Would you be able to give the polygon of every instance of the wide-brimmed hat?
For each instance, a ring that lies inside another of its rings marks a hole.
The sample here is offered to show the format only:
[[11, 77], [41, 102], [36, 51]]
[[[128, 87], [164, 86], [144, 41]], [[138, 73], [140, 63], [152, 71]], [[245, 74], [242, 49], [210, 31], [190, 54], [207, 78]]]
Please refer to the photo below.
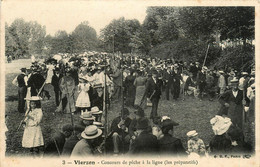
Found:
[[94, 84], [93, 88], [95, 89], [98, 88], [102, 88], [102, 83], [98, 83], [100, 84]]
[[90, 113], [94, 115], [97, 114], [102, 114], [102, 110], [101, 112], [97, 106], [93, 106], [95, 107], [92, 107], [90, 112], [92, 112]]
[[224, 74], [224, 71], [220, 70], [219, 72], [220, 74]]
[[78, 78], [85, 81], [87, 81], [89, 80], [85, 77], [81, 76], [81, 77]]
[[244, 75], [248, 75], [248, 72], [243, 72], [240, 74]]
[[223, 116], [216, 115], [215, 117], [210, 120], [211, 126], [212, 124], [212, 129], [215, 135], [221, 135], [227, 132], [232, 123], [230, 118], [226, 117], [221, 117]]
[[94, 121], [93, 124], [94, 126], [95, 124], [98, 128], [103, 129], [104, 129], [103, 124], [100, 122]]
[[93, 114], [87, 111], [85, 112], [83, 112], [81, 116], [80, 114], [80, 118], [86, 120], [93, 120], [94, 122], [95, 118], [95, 117], [91, 115]]
[[163, 128], [177, 126], [180, 124], [176, 122], [171, 119], [169, 119], [171, 118], [167, 116], [163, 116], [161, 120], [161, 127]]
[[230, 76], [234, 76], [235, 74], [232, 70], [229, 74]]
[[102, 130], [100, 129], [95, 125], [91, 125], [87, 126], [83, 132], [81, 134], [82, 138], [87, 139], [94, 139], [98, 137], [102, 134]]
[[208, 69], [205, 65], [204, 67], [203, 65], [202, 70], [206, 70], [205, 71]]
[[239, 82], [237, 78], [235, 77], [229, 82], [234, 83], [238, 83]]
[[189, 131], [186, 135], [189, 137], [194, 137], [198, 135], [199, 134], [195, 131], [197, 130], [191, 130], [193, 131]]
[[136, 129], [139, 130], [144, 130], [149, 128], [150, 127], [149, 124], [149, 120], [146, 118], [140, 118], [139, 120], [138, 118]]
[[25, 98], [25, 100], [33, 101], [37, 101], [42, 100], [42, 98], [38, 96], [32, 96], [29, 98]]

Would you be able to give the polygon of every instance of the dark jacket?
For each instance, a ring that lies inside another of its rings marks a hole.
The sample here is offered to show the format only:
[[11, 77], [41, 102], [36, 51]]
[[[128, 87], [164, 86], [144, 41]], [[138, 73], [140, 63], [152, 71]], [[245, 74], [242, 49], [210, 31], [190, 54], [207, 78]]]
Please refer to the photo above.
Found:
[[159, 141], [159, 148], [160, 154], [175, 155], [182, 156], [186, 154], [185, 150], [180, 139], [176, 138], [169, 134], [165, 134]]
[[[63, 150], [63, 148], [65, 141], [65, 135], [63, 133], [59, 132], [57, 132], [51, 140], [46, 146], [44, 154], [46, 155], [44, 156], [59, 156], [59, 153], [61, 154]], [[58, 151], [59, 149], [59, 152]]]
[[222, 108], [224, 108], [224, 104], [227, 103], [229, 104], [228, 112], [228, 116], [231, 120], [233, 124], [239, 126], [241, 129], [242, 127], [242, 121], [243, 107], [242, 103], [243, 97], [243, 92], [240, 90], [239, 89], [237, 95], [235, 98], [232, 92], [232, 90], [228, 90], [224, 94], [223, 93], [219, 99], [219, 101], [222, 105], [221, 109]]
[[18, 87], [26, 87], [24, 79], [25, 75], [26, 74], [21, 73], [23, 74], [19, 74], [17, 77]]
[[51, 84], [53, 85], [54, 89], [54, 91], [59, 91], [60, 90], [59, 85], [59, 83], [60, 79], [64, 76], [61, 74], [60, 73], [59, 78], [55, 73], [52, 78]]
[[[120, 135], [122, 135], [124, 133], [126, 136], [126, 132], [124, 132], [120, 127], [119, 129], [118, 125], [121, 120], [121, 116], [119, 116], [115, 118], [112, 122], [111, 126], [111, 130], [112, 132], [116, 132]], [[132, 120], [131, 119], [127, 117], [125, 121], [125, 126], [129, 129], [130, 124]]]
[[135, 117], [131, 122], [129, 128], [129, 134], [131, 138], [134, 134], [134, 133], [137, 129], [136, 128], [137, 124], [137, 120]]
[[197, 73], [197, 85], [201, 84], [206, 83], [206, 74], [205, 74], [200, 71]]
[[169, 81], [167, 83], [168, 86], [171, 86], [173, 83], [173, 72], [172, 71], [168, 72], [167, 70], [165, 71], [164, 72], [164, 77], [163, 75], [164, 80], [165, 80]]
[[157, 137], [146, 131], [143, 131], [135, 140], [132, 145], [129, 152], [131, 154], [154, 154], [158, 153], [159, 147]]
[[182, 78], [179, 72], [177, 72], [177, 73], [173, 71], [173, 84], [175, 88], [176, 86], [179, 87], [180, 86], [180, 82], [182, 79]]
[[155, 98], [159, 99], [161, 95], [161, 85], [162, 87], [160, 80], [157, 80], [157, 81], [156, 85], [152, 77], [150, 78], [149, 78], [146, 84], [146, 89], [145, 93], [147, 96], [147, 97], [152, 99]]
[[63, 148], [62, 155], [63, 156], [67, 156], [68, 158], [71, 154], [74, 147], [77, 143], [79, 140], [79, 138], [77, 136], [73, 135], [69, 137], [66, 141]]
[[37, 95], [39, 90], [42, 86], [45, 81], [44, 77], [40, 74], [38, 73], [34, 73], [36, 74], [32, 74], [30, 78], [28, 80], [28, 87], [31, 87], [31, 96], [35, 96]]
[[213, 139], [210, 142], [209, 147], [210, 145], [211, 154], [226, 153], [230, 153], [231, 151], [231, 140], [227, 139], [225, 135], [225, 134], [221, 135], [215, 135]]

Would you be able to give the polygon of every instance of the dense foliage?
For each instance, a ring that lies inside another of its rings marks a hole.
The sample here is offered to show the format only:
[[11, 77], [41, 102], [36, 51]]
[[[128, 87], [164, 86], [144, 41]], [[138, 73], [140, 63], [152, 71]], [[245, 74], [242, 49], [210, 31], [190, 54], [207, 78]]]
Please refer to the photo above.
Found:
[[22, 19], [16, 19], [10, 26], [6, 25], [6, 55], [16, 56], [38, 54], [49, 55], [59, 53], [81, 53], [90, 50], [95, 50], [111, 52], [134, 53], [149, 55], [153, 57], [172, 58], [187, 61], [198, 61], [203, 62], [209, 44], [209, 50], [206, 65], [230, 65], [229, 60], [238, 59], [243, 57], [243, 61], [236, 61], [235, 66], [243, 66], [249, 62], [252, 62], [254, 57], [254, 45], [253, 45], [255, 30], [255, 9], [252, 7], [147, 7], [146, 16], [142, 24], [137, 19], [128, 20], [123, 17], [111, 21], [106, 27], [102, 29], [98, 38], [95, 30], [87, 24], [89, 22], [83, 22], [77, 26], [73, 32], [69, 34], [65, 31], [58, 31], [54, 36], [46, 35], [45, 27], [40, 25], [36, 22], [26, 22]]

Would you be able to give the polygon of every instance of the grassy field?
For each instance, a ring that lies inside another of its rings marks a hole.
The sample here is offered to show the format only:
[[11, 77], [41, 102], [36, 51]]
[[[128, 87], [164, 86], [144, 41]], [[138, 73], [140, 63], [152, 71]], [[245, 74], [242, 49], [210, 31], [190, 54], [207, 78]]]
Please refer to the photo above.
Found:
[[[176, 101], [171, 100], [169, 101], [165, 100], [165, 94], [163, 94], [162, 98], [159, 103], [158, 114], [161, 115], [165, 115], [169, 116], [181, 125], [175, 127], [174, 131], [174, 135], [182, 140], [182, 142], [186, 148], [187, 142], [186, 133], [191, 130], [197, 130], [201, 139], [207, 144], [214, 135], [209, 122], [212, 117], [214, 117], [218, 110], [219, 104], [216, 100], [212, 101], [205, 99], [202, 101], [197, 100], [192, 97], [185, 97], [184, 101], [180, 100]], [[8, 130], [6, 133], [7, 140], [6, 141], [6, 156], [13, 155], [24, 156], [28, 155], [28, 150], [22, 148], [21, 144], [23, 132], [22, 127], [19, 131], [15, 131], [23, 117], [23, 114], [17, 112], [17, 104], [18, 106], [17, 97], [17, 87], [11, 84], [12, 80], [16, 77], [18, 73], [20, 68], [26, 66], [27, 68], [30, 64], [30, 60], [17, 60], [19, 61], [14, 61], [10, 64], [6, 64], [6, 102], [5, 106], [6, 106], [5, 112], [6, 116], [6, 123]], [[54, 114], [56, 107], [54, 100], [55, 100], [53, 89], [51, 85], [46, 85], [45, 89], [49, 91], [52, 97], [48, 100], [42, 101], [43, 117], [41, 125], [45, 143], [47, 143], [55, 132], [58, 131], [61, 126], [66, 123], [71, 123], [70, 115], [66, 114]], [[112, 103], [109, 112], [109, 124], [119, 113], [121, 108], [120, 104], [116, 104]], [[74, 122], [79, 121], [79, 115], [75, 113], [74, 118]], [[147, 108], [145, 111], [146, 115], [149, 116], [151, 108]], [[134, 114], [130, 107], [131, 116]]]

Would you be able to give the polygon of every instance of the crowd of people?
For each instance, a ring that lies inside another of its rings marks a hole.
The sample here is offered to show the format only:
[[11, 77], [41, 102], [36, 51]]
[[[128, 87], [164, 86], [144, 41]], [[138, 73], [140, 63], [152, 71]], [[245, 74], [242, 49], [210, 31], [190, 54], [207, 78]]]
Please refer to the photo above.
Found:
[[[246, 152], [253, 153], [255, 144], [255, 110], [254, 106], [255, 100], [255, 86], [254, 82], [255, 74], [253, 69], [249, 72], [240, 72], [232, 68], [220, 69], [215, 68], [211, 69], [197, 62], [188, 64], [187, 62], [165, 59], [127, 55], [88, 52], [78, 55], [60, 54], [48, 59], [41, 63], [33, 58], [31, 69], [22, 68], [20, 73], [12, 83], [18, 86], [18, 111], [26, 114], [22, 124], [25, 127], [22, 146], [29, 149], [33, 153], [39, 153], [39, 147], [44, 147], [44, 156], [79, 156], [86, 157], [92, 155], [97, 156], [110, 153], [116, 156], [121, 154], [138, 155], [155, 154], [153, 155], [200, 156]], [[167, 100], [177, 101], [182, 97], [192, 96], [198, 100], [212, 100], [217, 99], [221, 105], [216, 116], [209, 120], [215, 135], [207, 146], [200, 137], [195, 129], [187, 133], [188, 141], [186, 150], [180, 139], [173, 134], [174, 126], [180, 125], [168, 116], [159, 116], [157, 112], [159, 101], [163, 97]], [[54, 112], [75, 114], [80, 113], [81, 121], [72, 125], [64, 125], [61, 130], [53, 138], [50, 143], [44, 144], [40, 124], [42, 117], [42, 112], [40, 102], [42, 98], [50, 98], [50, 94], [43, 88], [47, 84], [51, 84], [54, 89], [57, 108]], [[113, 119], [109, 133], [105, 125], [107, 124], [105, 114], [111, 103], [121, 102], [126, 106], [122, 108], [119, 116]], [[132, 107], [135, 111], [135, 119], [130, 119], [128, 107]], [[150, 115], [146, 116], [143, 111], [147, 106], [151, 107]]]

